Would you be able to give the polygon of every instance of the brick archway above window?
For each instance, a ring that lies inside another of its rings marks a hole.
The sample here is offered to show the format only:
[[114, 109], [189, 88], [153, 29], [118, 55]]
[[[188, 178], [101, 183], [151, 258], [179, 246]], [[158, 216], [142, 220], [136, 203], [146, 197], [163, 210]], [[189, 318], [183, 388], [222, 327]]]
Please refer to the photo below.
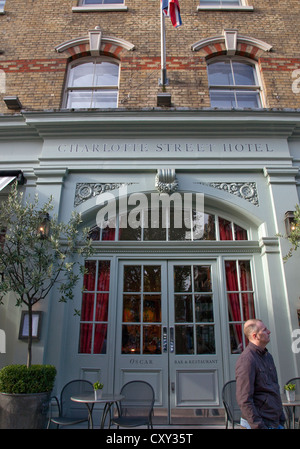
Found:
[[101, 54], [108, 55], [121, 59], [120, 58], [123, 51], [134, 50], [134, 45], [129, 42], [119, 38], [109, 37], [103, 36], [100, 29], [96, 28], [95, 30], [89, 31], [88, 36], [76, 38], [62, 43], [55, 47], [55, 50], [60, 53], [64, 52], [68, 53], [69, 56], [73, 57], [84, 54], [88, 52], [93, 56], [96, 56]]
[[263, 53], [271, 50], [272, 46], [260, 40], [250, 37], [238, 35], [237, 30], [224, 30], [222, 35], [209, 38], [203, 39], [193, 44], [190, 48], [194, 51], [199, 51], [201, 56], [207, 57], [221, 55], [239, 55], [249, 57], [257, 60]]

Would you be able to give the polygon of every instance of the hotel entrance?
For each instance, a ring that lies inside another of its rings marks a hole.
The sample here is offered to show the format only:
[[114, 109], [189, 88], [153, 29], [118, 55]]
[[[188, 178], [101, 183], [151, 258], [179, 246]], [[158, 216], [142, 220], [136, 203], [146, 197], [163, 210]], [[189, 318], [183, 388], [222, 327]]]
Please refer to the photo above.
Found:
[[254, 257], [259, 264], [256, 242], [248, 242], [247, 231], [234, 223], [209, 214], [206, 221], [209, 225], [205, 241], [193, 242], [147, 241], [144, 234], [138, 234], [136, 242], [128, 241], [131, 234], [120, 240], [124, 233], [93, 229], [92, 235], [98, 255], [86, 261], [82, 293], [78, 297], [79, 320], [69, 317], [68, 348], [64, 361], [67, 372], [79, 372], [79, 377], [94, 381], [99, 380], [104, 384], [105, 392], [119, 392], [124, 383], [134, 380], [145, 380], [151, 384], [155, 392], [155, 423], [168, 424], [184, 424], [215, 423], [224, 413], [221, 395], [223, 384], [234, 377], [234, 368], [236, 360], [246, 343], [242, 330], [244, 321], [255, 316], [255, 295], [252, 277]]
[[117, 314], [116, 356], [115, 354], [116, 391], [127, 381], [138, 379], [150, 382], [155, 391], [155, 417], [160, 418], [162, 422], [174, 424], [188, 422], [204, 413], [215, 410], [222, 406], [220, 402], [220, 393], [223, 383], [223, 367], [221, 343], [217, 269], [215, 261], [198, 260], [194, 261], [161, 261], [136, 260], [119, 262], [119, 286]]

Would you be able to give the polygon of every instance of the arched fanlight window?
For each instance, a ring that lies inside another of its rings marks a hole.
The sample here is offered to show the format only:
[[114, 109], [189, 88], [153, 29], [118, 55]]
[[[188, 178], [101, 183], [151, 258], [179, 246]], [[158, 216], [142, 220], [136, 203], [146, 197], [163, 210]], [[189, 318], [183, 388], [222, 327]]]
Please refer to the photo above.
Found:
[[210, 93], [211, 107], [231, 109], [232, 108], [262, 108], [261, 90], [255, 63], [246, 58], [236, 57], [226, 57], [222, 58], [218, 57], [213, 59], [207, 66]]
[[118, 104], [119, 65], [115, 60], [95, 57], [93, 58], [83, 58], [75, 61], [70, 64], [68, 74], [65, 101], [66, 108], [75, 109], [98, 108], [116, 108]]
[[221, 241], [228, 240], [234, 241], [241, 240], [248, 240], [248, 231], [234, 222], [213, 214], [204, 213], [197, 216], [198, 212], [194, 210], [190, 210], [191, 216], [189, 221], [185, 223], [182, 215], [182, 226], [175, 225], [174, 216], [174, 211], [171, 207], [164, 218], [168, 221], [164, 223], [163, 213], [159, 215], [157, 224], [152, 218], [150, 210], [141, 210], [138, 219], [139, 221], [134, 228], [129, 225], [131, 211], [126, 214], [122, 214], [112, 221], [90, 227], [90, 238], [94, 241], [186, 241], [217, 240]]

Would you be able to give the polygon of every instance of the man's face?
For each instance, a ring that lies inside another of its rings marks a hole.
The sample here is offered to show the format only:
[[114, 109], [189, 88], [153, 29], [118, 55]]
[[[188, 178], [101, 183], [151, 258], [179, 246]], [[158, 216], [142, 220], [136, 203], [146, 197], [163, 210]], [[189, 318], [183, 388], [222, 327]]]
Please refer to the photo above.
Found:
[[257, 345], [261, 347], [266, 347], [270, 340], [270, 332], [263, 322], [260, 322], [258, 325], [258, 330], [256, 334]]

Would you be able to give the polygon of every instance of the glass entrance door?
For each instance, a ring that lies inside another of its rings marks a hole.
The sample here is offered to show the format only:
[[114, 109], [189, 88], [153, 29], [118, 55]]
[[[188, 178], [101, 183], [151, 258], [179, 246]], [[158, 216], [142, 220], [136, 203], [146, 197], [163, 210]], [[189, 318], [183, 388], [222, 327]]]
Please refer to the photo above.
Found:
[[169, 330], [170, 334], [169, 357], [170, 399], [170, 415], [172, 423], [191, 422], [197, 423], [201, 420], [218, 415], [218, 407], [221, 406], [220, 396], [223, 379], [223, 365], [222, 361], [220, 327], [217, 280], [215, 263], [200, 262], [184, 263], [168, 262], [169, 278], [169, 308]]
[[222, 385], [222, 361], [220, 344], [220, 329], [216, 277], [216, 264], [202, 262], [140, 261], [124, 262], [120, 263], [118, 315], [117, 321], [116, 378], [116, 391], [127, 381], [138, 379], [148, 381], [154, 388], [156, 397], [155, 408], [155, 416], [158, 422], [189, 423], [194, 419], [198, 421], [201, 414], [220, 407], [220, 385]]

